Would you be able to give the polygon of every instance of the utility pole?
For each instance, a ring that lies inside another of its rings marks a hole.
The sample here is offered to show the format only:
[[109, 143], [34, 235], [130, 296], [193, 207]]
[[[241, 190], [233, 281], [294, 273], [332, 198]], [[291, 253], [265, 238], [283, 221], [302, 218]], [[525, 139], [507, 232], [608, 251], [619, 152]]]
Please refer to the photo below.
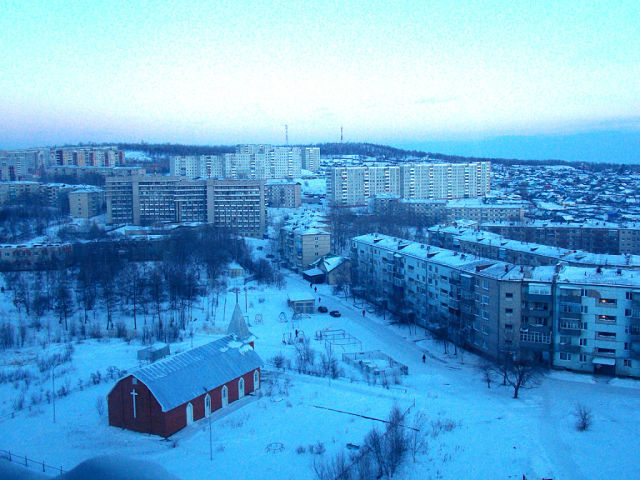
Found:
[[286, 124], [284, 125], [285, 129], [285, 144], [287, 145], [289, 144], [288, 135], [288, 124]]
[[343, 126], [341, 126], [340, 129], [340, 143], [343, 143]]
[[55, 425], [56, 421], [55, 400], [55, 376], [54, 372], [55, 366], [54, 364], [52, 367], [52, 398], [53, 418], [53, 422]]

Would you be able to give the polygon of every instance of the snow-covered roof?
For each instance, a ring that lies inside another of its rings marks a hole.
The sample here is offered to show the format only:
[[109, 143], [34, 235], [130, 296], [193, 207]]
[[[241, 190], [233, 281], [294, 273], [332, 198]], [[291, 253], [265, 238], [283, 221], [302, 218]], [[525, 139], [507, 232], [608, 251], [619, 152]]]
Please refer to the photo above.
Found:
[[261, 366], [263, 362], [251, 346], [241, 341], [234, 335], [228, 335], [215, 341], [143, 367], [130, 374], [148, 387], [164, 412], [168, 411], [185, 403], [203, 394], [205, 389], [211, 390]]
[[341, 256], [328, 254], [318, 259], [311, 263], [314, 267], [318, 267], [321, 271], [320, 273], [327, 273], [331, 272], [336, 268], [344, 263], [347, 260]]
[[289, 301], [295, 302], [302, 301], [315, 301], [315, 297], [313, 294], [300, 292], [299, 291], [297, 292], [290, 292], [288, 293], [288, 297]]
[[252, 336], [252, 335], [247, 326], [239, 304], [237, 302], [236, 304], [227, 330], [227, 334], [230, 335], [235, 334], [240, 340], [246, 340]]

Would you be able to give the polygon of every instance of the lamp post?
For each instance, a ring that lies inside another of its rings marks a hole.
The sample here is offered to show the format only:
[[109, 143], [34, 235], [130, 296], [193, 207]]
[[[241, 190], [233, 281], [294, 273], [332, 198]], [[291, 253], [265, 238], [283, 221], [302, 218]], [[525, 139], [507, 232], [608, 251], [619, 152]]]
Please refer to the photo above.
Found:
[[[211, 419], [211, 402], [209, 402], [209, 411], [205, 408], [205, 412], [207, 415], [208, 421], [209, 435], [209, 439], [210, 461], [212, 461], [212, 440]], [[205, 393], [205, 406], [206, 408], [206, 396], [208, 392], [207, 388], [203, 386], [203, 389]]]

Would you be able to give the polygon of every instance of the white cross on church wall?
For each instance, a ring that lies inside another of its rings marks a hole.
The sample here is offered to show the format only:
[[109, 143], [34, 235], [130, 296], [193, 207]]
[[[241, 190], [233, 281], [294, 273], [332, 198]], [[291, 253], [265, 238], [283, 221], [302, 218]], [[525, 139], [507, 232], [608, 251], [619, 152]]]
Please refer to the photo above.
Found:
[[136, 418], [136, 397], [138, 394], [135, 390], [134, 388], [131, 393], [132, 397], [133, 405], [133, 418]]

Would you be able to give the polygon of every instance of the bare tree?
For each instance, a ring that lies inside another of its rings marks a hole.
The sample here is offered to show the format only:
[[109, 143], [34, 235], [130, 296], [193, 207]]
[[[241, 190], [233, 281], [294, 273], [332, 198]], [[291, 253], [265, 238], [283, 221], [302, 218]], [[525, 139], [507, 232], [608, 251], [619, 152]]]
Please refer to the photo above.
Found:
[[513, 398], [517, 400], [520, 389], [536, 386], [540, 373], [540, 367], [527, 360], [520, 360], [512, 363], [506, 371], [506, 381], [513, 389]]
[[409, 450], [411, 453], [413, 462], [415, 463], [417, 453], [426, 453], [428, 449], [428, 437], [425, 430], [426, 424], [426, 416], [424, 413], [420, 412], [414, 416], [412, 424], [413, 429], [409, 431], [407, 442]]
[[478, 370], [480, 373], [484, 382], [486, 383], [488, 388], [491, 389], [491, 383], [493, 379], [494, 367], [495, 366], [490, 363], [486, 361], [479, 365]]

